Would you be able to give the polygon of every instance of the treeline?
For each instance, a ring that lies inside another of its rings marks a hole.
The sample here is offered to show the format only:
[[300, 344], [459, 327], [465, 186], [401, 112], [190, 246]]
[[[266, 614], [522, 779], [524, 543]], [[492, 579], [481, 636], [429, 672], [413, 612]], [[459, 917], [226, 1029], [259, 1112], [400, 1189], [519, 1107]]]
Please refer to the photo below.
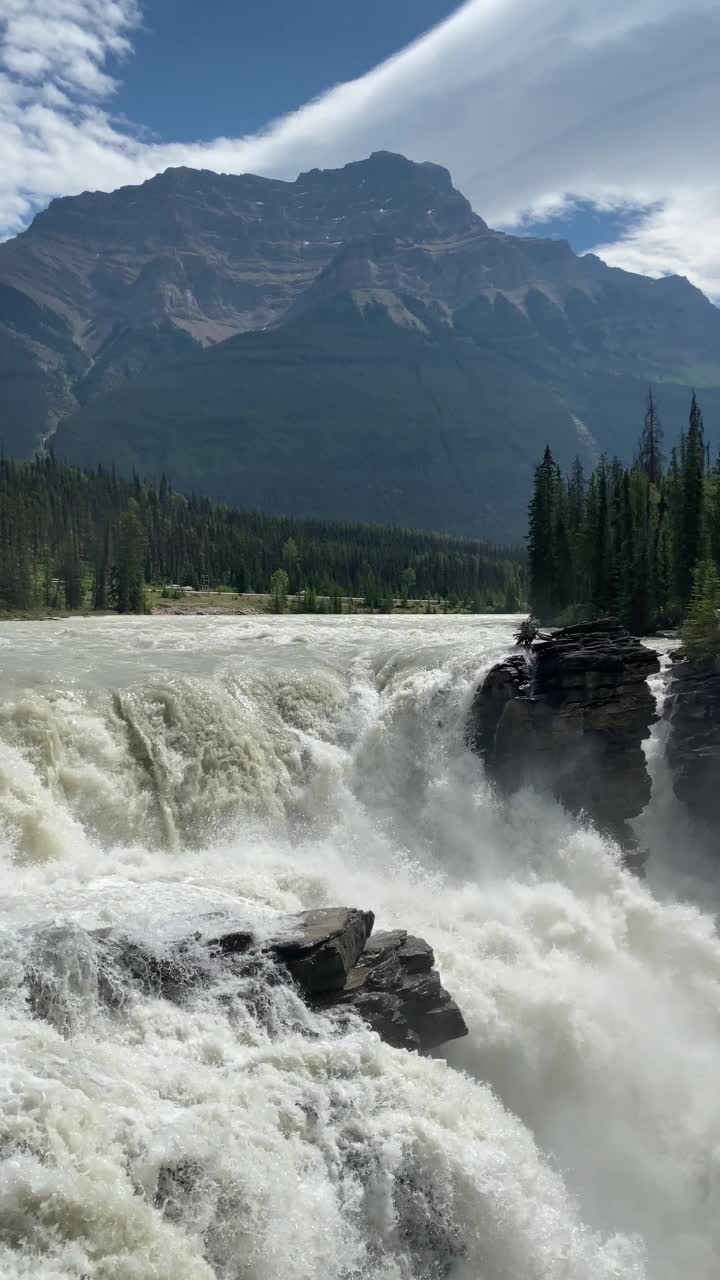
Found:
[[274, 572], [284, 570], [289, 593], [308, 592], [309, 598], [359, 596], [371, 607], [379, 607], [393, 596], [459, 601], [475, 609], [517, 610], [525, 600], [525, 552], [467, 540], [408, 530], [270, 516], [234, 509], [201, 497], [176, 493], [165, 479], [156, 487], [102, 469], [84, 470], [62, 464], [51, 455], [28, 462], [0, 458], [0, 608], [19, 612], [42, 608], [142, 611], [146, 584], [269, 593]]
[[720, 563], [720, 460], [712, 461], [705, 440], [702, 412], [693, 394], [687, 428], [666, 458], [657, 404], [651, 390], [634, 461], [630, 466], [603, 457], [587, 478], [578, 459], [565, 477], [548, 449], [536, 469], [530, 506], [528, 544], [530, 604], [534, 614], [543, 622], [581, 620], [609, 613], [619, 617], [632, 631], [641, 634], [684, 621], [711, 569]]

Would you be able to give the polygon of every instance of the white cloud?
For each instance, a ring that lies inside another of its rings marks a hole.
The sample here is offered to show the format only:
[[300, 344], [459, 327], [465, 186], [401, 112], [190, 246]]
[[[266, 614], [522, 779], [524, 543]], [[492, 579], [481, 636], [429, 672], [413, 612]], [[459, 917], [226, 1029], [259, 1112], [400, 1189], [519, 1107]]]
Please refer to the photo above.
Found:
[[622, 239], [615, 243], [598, 246], [597, 252], [611, 265], [650, 275], [672, 273], [688, 277], [714, 299], [720, 301], [720, 182], [701, 184], [694, 188], [676, 189], [663, 207], [654, 210], [628, 229]]
[[110, 116], [108, 59], [125, 54], [140, 16], [135, 0], [0, 0], [0, 156], [0, 225], [15, 230], [35, 206], [57, 195], [139, 181], [172, 164], [291, 177], [303, 168], [341, 164], [382, 147], [446, 164], [477, 210], [494, 225], [516, 226], [577, 199], [594, 200], [602, 207], [652, 207], [653, 211], [602, 252], [614, 264], [651, 272], [680, 271], [720, 298], [720, 184], [708, 179], [715, 163], [720, 102], [720, 14], [716, 0], [556, 0], [470, 0], [450, 19], [360, 79], [340, 85], [253, 137], [153, 144], [123, 129]]

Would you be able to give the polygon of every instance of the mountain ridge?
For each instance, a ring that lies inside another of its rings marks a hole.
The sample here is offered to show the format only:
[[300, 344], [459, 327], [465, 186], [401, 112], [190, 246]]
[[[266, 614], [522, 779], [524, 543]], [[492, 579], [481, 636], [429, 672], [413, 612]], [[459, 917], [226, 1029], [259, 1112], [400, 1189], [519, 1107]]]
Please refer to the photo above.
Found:
[[[490, 229], [440, 166], [377, 151], [337, 170], [310, 169], [293, 182], [183, 168], [169, 169], [138, 186], [54, 200], [16, 240], [0, 245], [0, 380], [10, 392], [5, 424], [6, 446], [25, 454], [57, 428], [56, 447], [78, 461], [113, 460], [152, 475], [163, 455], [180, 483], [192, 482], [230, 500], [270, 502], [270, 509], [295, 510], [297, 463], [314, 438], [324, 485], [307, 484], [320, 505], [338, 484], [353, 504], [353, 517], [414, 522], [423, 509], [438, 527], [490, 536], [489, 520], [503, 520], [502, 535], [520, 531], [521, 491], [542, 431], [557, 442], [561, 461], [573, 448], [590, 458], [601, 451], [626, 453], [634, 440], [647, 382], [663, 382], [661, 397], [674, 417], [691, 383], [701, 380], [710, 407], [720, 406], [720, 311], [682, 276], [655, 280], [609, 267], [594, 254], [577, 256], [566, 241], [516, 236]], [[382, 440], [389, 477], [403, 456], [405, 481], [378, 488], [358, 465], [367, 430]], [[356, 496], [325, 463], [342, 411], [355, 427], [338, 464], [356, 475]], [[446, 472], [439, 503], [421, 479], [412, 494], [413, 437], [417, 466]], [[478, 473], [458, 525], [455, 489], [470, 470]], [[243, 448], [255, 459], [234, 481], [227, 459]], [[266, 386], [267, 367], [283, 369], [283, 387]], [[353, 368], [345, 399], [337, 369]], [[226, 388], [223, 404], [209, 383], [214, 377]], [[353, 396], [365, 403], [366, 420], [347, 401]], [[290, 472], [284, 485], [277, 471], [283, 461]], [[509, 510], [497, 515], [503, 493]], [[211, 436], [219, 456], [208, 455]]]

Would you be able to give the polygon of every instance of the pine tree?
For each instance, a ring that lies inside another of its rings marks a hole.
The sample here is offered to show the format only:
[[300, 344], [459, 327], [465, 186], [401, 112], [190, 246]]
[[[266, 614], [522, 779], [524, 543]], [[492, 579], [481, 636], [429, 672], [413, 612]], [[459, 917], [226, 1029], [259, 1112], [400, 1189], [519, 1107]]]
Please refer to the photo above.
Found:
[[663, 432], [653, 394], [652, 388], [649, 387], [643, 429], [641, 434], [639, 450], [639, 463], [652, 485], [659, 486], [662, 479], [664, 462], [663, 453]]
[[567, 483], [567, 521], [568, 539], [571, 563], [571, 579], [569, 593], [570, 598], [574, 603], [587, 598], [587, 576], [583, 552], [583, 530], [586, 517], [587, 495], [587, 486], [581, 460], [576, 456]]
[[234, 590], [239, 594], [243, 594], [247, 592], [248, 588], [248, 579], [246, 566], [243, 560], [239, 558], [236, 562], [233, 574], [233, 582]]
[[417, 580], [415, 570], [412, 566], [404, 568], [400, 576], [401, 590], [402, 603], [406, 604], [410, 595], [414, 592]]
[[542, 621], [551, 621], [555, 608], [555, 590], [557, 575], [554, 559], [554, 539], [555, 501], [557, 481], [557, 467], [548, 444], [541, 463], [535, 468], [533, 492], [529, 508], [528, 555], [529, 597], [533, 613]]
[[144, 611], [144, 580], [145, 534], [137, 501], [131, 497], [118, 525], [116, 562], [115, 567], [115, 591], [117, 611], [121, 613], [139, 613]]
[[95, 569], [93, 595], [93, 609], [98, 610], [104, 610], [108, 608], [109, 599], [110, 555], [110, 526], [106, 523], [101, 543], [97, 547], [95, 558]]
[[681, 604], [685, 607], [691, 595], [694, 570], [700, 556], [703, 514], [704, 469], [705, 455], [703, 421], [696, 397], [693, 392], [690, 411], [688, 430], [684, 453], [684, 465], [682, 477], [681, 524], [679, 550], [680, 554], [678, 580]]
[[706, 500], [707, 524], [707, 534], [709, 541], [709, 547], [711, 558], [720, 565], [720, 453], [714, 467], [708, 475], [708, 480]]
[[82, 576], [82, 571], [78, 541], [76, 536], [71, 534], [67, 540], [64, 550], [61, 574], [64, 583], [65, 605], [68, 610], [76, 610], [81, 608], [83, 599]]
[[611, 606], [613, 595], [613, 581], [610, 538], [610, 525], [608, 503], [608, 475], [606, 462], [602, 459], [597, 470], [596, 486], [593, 507], [593, 520], [589, 528], [591, 601], [599, 614], [607, 614]]

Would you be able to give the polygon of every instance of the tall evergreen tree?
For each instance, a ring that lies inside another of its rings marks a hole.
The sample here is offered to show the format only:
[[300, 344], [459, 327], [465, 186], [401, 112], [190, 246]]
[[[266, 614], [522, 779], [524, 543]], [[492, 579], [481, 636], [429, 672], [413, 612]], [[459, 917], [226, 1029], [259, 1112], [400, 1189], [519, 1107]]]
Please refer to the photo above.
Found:
[[703, 420], [694, 392], [692, 397], [684, 455], [685, 459], [682, 480], [680, 554], [678, 584], [680, 592], [680, 602], [683, 607], [687, 605], [692, 591], [694, 570], [700, 556], [703, 518], [703, 503], [705, 454]]
[[613, 567], [611, 550], [610, 523], [608, 497], [608, 470], [605, 461], [601, 460], [597, 470], [595, 480], [592, 518], [588, 531], [591, 550], [590, 575], [591, 598], [597, 609], [602, 613], [608, 612], [611, 606], [613, 597]]
[[664, 463], [663, 450], [663, 431], [652, 389], [649, 387], [643, 429], [641, 434], [639, 450], [639, 463], [652, 485], [659, 486], [662, 479]]
[[548, 444], [541, 463], [535, 468], [533, 489], [529, 510], [528, 555], [529, 592], [532, 611], [541, 620], [549, 620], [553, 615], [555, 604], [555, 589], [557, 574], [554, 562], [554, 537], [555, 501], [557, 490], [557, 467]]
[[116, 606], [119, 613], [138, 613], [144, 610], [144, 586], [145, 532], [140, 516], [139, 505], [135, 497], [130, 497], [126, 510], [121, 517], [118, 528], [115, 570], [116, 574]]

